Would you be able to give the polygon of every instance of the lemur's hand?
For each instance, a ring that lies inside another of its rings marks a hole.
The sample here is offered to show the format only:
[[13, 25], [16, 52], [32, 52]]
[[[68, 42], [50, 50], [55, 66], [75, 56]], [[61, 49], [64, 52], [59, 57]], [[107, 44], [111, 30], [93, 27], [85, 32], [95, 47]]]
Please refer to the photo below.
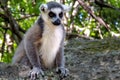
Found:
[[68, 76], [69, 74], [69, 70], [66, 68], [62, 67], [58, 67], [56, 70], [57, 73], [60, 74], [60, 78], [64, 78]]
[[44, 76], [44, 73], [42, 69], [37, 67], [33, 67], [33, 68], [30, 72], [29, 74], [30, 78], [30, 80], [34, 80], [38, 77], [39, 73], [41, 76]]

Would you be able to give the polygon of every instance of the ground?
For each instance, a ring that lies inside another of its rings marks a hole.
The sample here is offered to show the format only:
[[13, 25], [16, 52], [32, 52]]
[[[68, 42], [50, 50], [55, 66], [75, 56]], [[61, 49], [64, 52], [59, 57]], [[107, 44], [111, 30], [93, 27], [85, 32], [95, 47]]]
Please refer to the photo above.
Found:
[[[70, 72], [69, 76], [62, 80], [120, 80], [120, 39], [118, 38], [107, 38], [100, 40], [94, 39], [78, 38], [74, 38], [70, 40], [66, 40], [65, 50], [66, 66], [70, 71]], [[26, 76], [26, 72], [27, 74], [30, 69], [28, 67], [19, 65], [15, 65], [0, 63], [0, 80], [3, 79], [10, 79], [14, 80], [11, 78], [18, 79], [27, 79]], [[44, 78], [40, 77], [40, 80], [60, 80], [59, 76], [55, 73], [55, 70], [47, 70], [49, 71], [45, 71], [45, 76]]]

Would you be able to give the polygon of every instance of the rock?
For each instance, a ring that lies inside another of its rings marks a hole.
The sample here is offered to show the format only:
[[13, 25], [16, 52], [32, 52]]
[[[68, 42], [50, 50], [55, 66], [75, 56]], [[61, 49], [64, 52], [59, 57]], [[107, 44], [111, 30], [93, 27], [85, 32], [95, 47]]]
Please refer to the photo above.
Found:
[[[66, 45], [65, 46], [65, 50], [66, 66], [70, 71], [70, 72], [69, 76], [62, 80], [120, 80], [120, 39], [118, 38], [108, 38], [100, 40], [94, 40], [83, 38], [73, 38], [75, 39], [68, 40]], [[22, 65], [14, 65], [2, 63], [0, 63], [0, 80], [3, 79], [13, 80], [16, 79], [29, 79], [27, 76], [27, 75], [30, 70], [30, 68], [26, 66]], [[39, 77], [39, 80], [58, 80], [60, 79], [58, 75], [57, 73], [56, 75], [54, 68], [53, 70], [49, 70], [45, 71], [45, 77]]]

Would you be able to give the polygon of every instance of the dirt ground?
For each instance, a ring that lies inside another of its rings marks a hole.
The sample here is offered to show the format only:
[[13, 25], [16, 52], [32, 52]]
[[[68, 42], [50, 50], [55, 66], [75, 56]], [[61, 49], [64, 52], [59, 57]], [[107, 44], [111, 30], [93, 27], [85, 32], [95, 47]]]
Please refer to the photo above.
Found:
[[[120, 80], [120, 39], [118, 38], [108, 38], [100, 40], [94, 40], [83, 38], [76, 38], [66, 41], [65, 50], [66, 66], [70, 71], [70, 72], [69, 76], [62, 80]], [[18, 64], [17, 66], [13, 66], [8, 64], [0, 63], [0, 80], [14, 80], [18, 79], [23, 80], [21, 79], [26, 80], [27, 78], [25, 77], [27, 72], [29, 71], [29, 68], [21, 66], [23, 67], [21, 68]], [[61, 80], [58, 75], [55, 72], [55, 70], [47, 70], [49, 71], [45, 71], [45, 77], [43, 78], [37, 79], [40, 80]]]

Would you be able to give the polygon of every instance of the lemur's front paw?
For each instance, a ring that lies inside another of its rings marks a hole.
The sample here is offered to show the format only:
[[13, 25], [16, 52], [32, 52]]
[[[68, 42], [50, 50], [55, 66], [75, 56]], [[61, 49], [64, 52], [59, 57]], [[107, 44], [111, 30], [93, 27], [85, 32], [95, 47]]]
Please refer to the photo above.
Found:
[[29, 75], [31, 80], [35, 80], [38, 76], [39, 74], [43, 76], [44, 76], [44, 74], [43, 70], [37, 67], [32, 67], [34, 68], [30, 71]]
[[60, 78], [64, 78], [68, 76], [69, 74], [69, 70], [66, 68], [62, 67], [58, 67], [56, 70], [57, 73], [60, 74]]

